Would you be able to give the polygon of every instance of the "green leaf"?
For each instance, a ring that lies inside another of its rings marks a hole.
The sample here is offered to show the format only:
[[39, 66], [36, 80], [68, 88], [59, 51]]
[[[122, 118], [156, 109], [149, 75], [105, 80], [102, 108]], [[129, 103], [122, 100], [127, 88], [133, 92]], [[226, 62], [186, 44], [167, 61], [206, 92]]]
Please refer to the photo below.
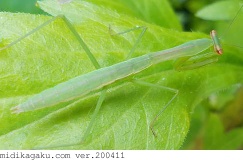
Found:
[[[242, 125], [243, 119], [241, 110], [243, 109], [243, 102], [242, 97], [243, 93], [243, 89], [242, 85], [234, 85], [233, 87], [227, 88], [219, 92], [214, 93], [208, 97], [210, 98], [204, 100], [195, 110], [191, 118], [191, 125], [190, 130], [186, 139], [186, 141], [183, 145], [183, 149], [191, 149], [189, 150], [195, 149], [199, 150], [206, 149], [214, 149], [212, 150], [220, 149], [229, 150], [238, 149], [242, 147], [243, 143], [243, 135], [242, 133], [243, 129]], [[223, 106], [215, 106], [215, 104]]]
[[20, 12], [40, 14], [44, 13], [44, 12], [35, 6], [36, 0], [27, 0], [23, 1], [15, 0], [10, 0], [6, 1], [4, 0], [0, 0], [0, 11], [3, 12], [1, 11], [16, 12]]
[[220, 117], [215, 114], [211, 114], [207, 123], [206, 131], [205, 135], [204, 148], [207, 149], [219, 149], [223, 150], [236, 149], [242, 146], [243, 142], [243, 128], [237, 128], [228, 132], [228, 133], [224, 131], [224, 127], [219, 118]]
[[217, 115], [211, 115], [207, 124], [205, 140], [204, 143], [205, 141], [205, 149], [212, 149], [217, 148], [221, 141], [222, 142], [224, 140], [223, 133], [224, 129], [222, 124], [219, 119]]
[[[182, 28], [177, 17], [173, 11], [170, 5], [167, 0], [142, 0], [138, 1], [134, 0], [119, 0], [115, 1], [101, 0], [87, 0], [83, 2], [81, 1], [75, 0], [71, 3], [77, 3], [75, 4], [79, 7], [71, 8], [67, 8], [70, 6], [65, 5], [61, 5], [55, 1], [45, 1], [43, 4], [41, 0], [39, 3], [38, 3], [43, 10], [51, 14], [52, 15], [65, 14], [70, 20], [74, 20], [75, 22], [79, 22], [83, 19], [84, 19], [83, 15], [87, 15], [81, 10], [80, 9], [80, 4], [85, 3], [90, 6], [90, 11], [97, 6], [99, 6], [102, 10], [102, 7], [106, 7], [107, 9], [109, 8], [116, 11], [121, 14], [124, 14], [132, 16], [147, 22], [151, 23], [167, 28], [173, 28], [177, 30], [182, 30]], [[79, 13], [82, 12], [82, 14]], [[113, 14], [115, 13], [114, 11]]]
[[[1, 110], [0, 149], [48, 149], [52, 147], [62, 149], [179, 149], [183, 142], [189, 129], [190, 115], [196, 105], [203, 99], [212, 93], [243, 81], [243, 57], [236, 48], [226, 48], [220, 62], [209, 66], [189, 71], [179, 72], [173, 70], [170, 62], [156, 65], [134, 77], [156, 84], [178, 89], [179, 95], [157, 120], [154, 127], [158, 137], [154, 136], [149, 128], [150, 123], [156, 115], [169, 101], [174, 96], [169, 91], [135, 85], [126, 79], [111, 86], [90, 134], [87, 137], [84, 143], [79, 143], [88, 125], [99, 95], [99, 92], [68, 102], [62, 103], [54, 107], [23, 113], [16, 115], [10, 113], [10, 108], [22, 103], [28, 98], [44, 90], [81, 74], [87, 73], [95, 69], [82, 48], [61, 19], [56, 21], [17, 43], [9, 48], [0, 51], [0, 102]], [[206, 36], [198, 33], [185, 33], [167, 29], [141, 21], [136, 18], [115, 12], [111, 8], [97, 5], [88, 1], [83, 1], [54, 5], [48, 0], [40, 3], [41, 8], [48, 8], [48, 13], [55, 15], [63, 14], [71, 20], [78, 31], [97, 59], [101, 66], [108, 66], [123, 61], [135, 42], [140, 32], [136, 31], [118, 36], [111, 36], [108, 29], [110, 25], [115, 32], [123, 31], [138, 26], [147, 26], [148, 28], [133, 56], [135, 57], [148, 53], [169, 48], [191, 40]], [[0, 13], [0, 22], [1, 26], [0, 35], [0, 47], [5, 46], [51, 18], [47, 16], [39, 16], [27, 14]]]
[[233, 0], [234, 1], [230, 0], [226, 1], [222, 1], [216, 2], [212, 4], [205, 7], [197, 12], [196, 15], [198, 17], [207, 20], [227, 20], [232, 20], [232, 19], [236, 14], [239, 10], [241, 6], [239, 2], [240, 1]]
[[[133, 0], [117, 0], [121, 3], [124, 4], [125, 7], [130, 9], [133, 14], [134, 15], [144, 21], [151, 23], [167, 28], [171, 28], [179, 30], [182, 30], [182, 28], [178, 19], [172, 9], [168, 1], [166, 0], [139, 0], [141, 1]], [[107, 0], [105, 1], [108, 2]]]

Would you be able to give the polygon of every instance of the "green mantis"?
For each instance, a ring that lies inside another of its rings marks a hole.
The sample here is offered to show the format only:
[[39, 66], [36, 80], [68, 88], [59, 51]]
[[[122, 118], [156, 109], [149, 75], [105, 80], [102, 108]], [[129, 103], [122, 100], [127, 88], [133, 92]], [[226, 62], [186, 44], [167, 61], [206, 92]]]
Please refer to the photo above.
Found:
[[[16, 41], [6, 47], [8, 47], [16, 43], [22, 39], [35, 32], [39, 29], [53, 21], [57, 18], [62, 18], [77, 39], [80, 44], [86, 52], [93, 64], [97, 70], [74, 78], [66, 82], [61, 83], [54, 87], [46, 90], [32, 97], [25, 102], [13, 108], [12, 109], [13, 113], [19, 113], [34, 110], [45, 107], [51, 106], [83, 96], [84, 96], [91, 92], [102, 88], [103, 87], [107, 87], [111, 84], [119, 80], [138, 73], [146, 69], [151, 66], [164, 61], [174, 59], [186, 57], [194, 57], [203, 51], [207, 49], [213, 45], [213, 41], [205, 38], [191, 41], [175, 47], [169, 49], [148, 54], [119, 63], [108, 67], [100, 68], [100, 66], [90, 51], [87, 46], [78, 34], [70, 22], [66, 18], [62, 16], [58, 16], [45, 23], [36, 29], [30, 32]], [[83, 137], [83, 142], [89, 133], [96, 116], [105, 98], [105, 94], [106, 90], [105, 89], [101, 91], [101, 94], [96, 106], [96, 109], [92, 118], [89, 126]], [[161, 88], [166, 89], [175, 93], [175, 95], [169, 102], [163, 110], [161, 110], [151, 123], [150, 126], [152, 132], [156, 136], [153, 126], [157, 119], [163, 111], [173, 100], [177, 95], [179, 91], [165, 87]], [[211, 61], [211, 57], [210, 59], [203, 60], [198, 67], [216, 61], [216, 58]], [[142, 31], [138, 39], [138, 43], [147, 29], [146, 28], [142, 27]], [[137, 82], [143, 85], [153, 85], [143, 82]], [[191, 64], [192, 68], [198, 64]], [[214, 35], [214, 39], [217, 39], [216, 35]], [[140, 30], [140, 27], [135, 28]], [[184, 64], [185, 62], [182, 63], [178, 65]]]

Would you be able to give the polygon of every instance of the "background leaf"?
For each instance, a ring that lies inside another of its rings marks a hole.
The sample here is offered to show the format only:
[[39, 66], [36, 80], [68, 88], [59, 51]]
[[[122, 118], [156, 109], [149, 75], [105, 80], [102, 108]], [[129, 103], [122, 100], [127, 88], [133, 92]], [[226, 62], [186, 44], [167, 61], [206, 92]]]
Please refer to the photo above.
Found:
[[23, 1], [15, 0], [0, 0], [0, 11], [17, 12], [21, 12], [37, 14], [43, 14], [44, 12], [40, 9], [35, 6], [36, 0], [27, 0]]
[[[54, 107], [15, 115], [10, 113], [10, 108], [25, 101], [29, 97], [68, 79], [95, 69], [76, 40], [61, 20], [56, 21], [13, 46], [5, 50], [0, 50], [0, 87], [1, 95], [0, 100], [1, 110], [0, 149], [35, 149], [55, 147], [62, 149], [179, 149], [188, 133], [192, 113], [196, 105], [214, 92], [230, 87], [235, 84], [242, 83], [243, 78], [242, 67], [243, 57], [240, 51], [234, 47], [226, 47], [224, 55], [220, 57], [220, 62], [215, 64], [194, 70], [182, 72], [173, 71], [172, 61], [156, 65], [135, 77], [157, 84], [178, 89], [179, 93], [176, 99], [164, 112], [159, 118], [154, 127], [158, 137], [154, 137], [148, 126], [152, 119], [174, 95], [167, 91], [138, 86], [126, 80], [119, 82], [111, 87], [93, 128], [85, 143], [77, 144], [80, 140], [90, 121], [99, 93], [94, 93], [81, 99], [60, 104]], [[75, 1], [61, 5], [54, 1], [47, 0], [38, 4], [51, 15], [63, 14], [69, 18], [102, 66], [108, 66], [123, 61], [139, 34], [139, 31], [133, 32], [120, 36], [110, 36], [108, 28], [110, 24], [115, 32], [124, 31], [138, 25], [149, 27], [135, 53], [134, 57], [151, 52], [169, 48], [190, 40], [207, 36], [197, 33], [185, 33], [167, 29], [141, 21], [136, 18], [88, 1]], [[0, 23], [2, 27], [0, 34], [1, 40], [0, 47], [5, 46], [51, 18], [47, 16], [39, 16], [24, 14], [0, 13]]]
[[197, 17], [207, 20], [232, 20], [232, 18], [236, 15], [239, 10], [241, 6], [242, 5], [238, 2], [240, 1], [236, 1], [232, 0], [234, 1], [219, 1], [207, 6], [204, 8], [198, 11], [196, 14]]
[[[114, 2], [115, 1], [99, 0], [89, 0], [85, 2], [90, 2], [101, 7], [102, 6], [115, 10], [120, 13], [132, 16], [147, 22], [151, 23], [167, 28], [172, 28], [177, 30], [181, 30], [182, 28], [176, 16], [167, 0], [142, 0], [138, 1], [134, 0], [118, 0]], [[63, 13], [71, 19], [76, 18], [74, 19], [79, 18], [79, 20], [75, 20], [75, 21], [79, 21], [83, 18], [82, 17], [76, 9], [77, 8], [72, 8], [72, 10], [69, 10], [65, 9], [65, 5], [61, 7], [56, 1], [50, 2], [52, 1], [48, 2], [48, 6], [56, 5], [60, 7], [61, 8], [53, 7], [57, 9], [49, 9], [49, 7], [45, 7], [43, 3], [39, 2], [39, 3], [42, 7], [42, 9], [49, 13], [53, 15], [59, 14], [57, 10], [62, 10], [61, 13]], [[76, 14], [73, 17], [72, 14]], [[75, 2], [79, 3], [78, 1]], [[46, 1], [45, 4], [47, 4]]]
[[168, 1], [166, 0], [143, 0], [139, 1], [133, 0], [119, 0], [120, 3], [125, 4], [123, 5], [127, 7], [125, 8], [130, 8], [131, 12], [133, 12], [133, 16], [134, 15], [144, 21], [158, 25], [166, 28], [170, 28], [178, 30], [182, 30], [182, 28], [179, 22]]

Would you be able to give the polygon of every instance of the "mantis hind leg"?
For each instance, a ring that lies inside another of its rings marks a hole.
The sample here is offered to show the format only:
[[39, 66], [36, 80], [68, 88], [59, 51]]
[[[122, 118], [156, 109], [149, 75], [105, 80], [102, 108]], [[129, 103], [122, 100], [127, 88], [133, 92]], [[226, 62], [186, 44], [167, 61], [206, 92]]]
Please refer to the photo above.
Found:
[[105, 97], [107, 89], [105, 87], [101, 92], [100, 96], [96, 105], [94, 113], [93, 113], [89, 124], [81, 140], [81, 143], [85, 141], [86, 138], [90, 132], [97, 116], [100, 109], [104, 100], [105, 100]]
[[157, 135], [155, 129], [154, 131], [154, 126], [159, 117], [167, 108], [177, 96], [179, 92], [179, 90], [172, 88], [168, 87], [155, 84], [139, 80], [135, 79], [134, 78], [133, 82], [140, 85], [144, 86], [151, 87], [158, 89], [166, 90], [170, 92], [174, 93], [173, 97], [167, 102], [165, 106], [163, 106], [153, 119], [150, 123], [149, 127], [151, 131], [156, 138]]
[[20, 37], [16, 40], [12, 42], [6, 46], [2, 48], [0, 48], [0, 51], [8, 48], [14, 45], [23, 39], [24, 39], [29, 36], [33, 34], [37, 31], [41, 29], [54, 21], [58, 19], [62, 19], [65, 23], [69, 29], [75, 37], [79, 43], [85, 51], [87, 55], [96, 69], [97, 69], [101, 68], [98, 62], [88, 47], [78, 33], [75, 28], [67, 18], [63, 15], [59, 15], [57, 16], [52, 18], [41, 25], [32, 30], [26, 34]]

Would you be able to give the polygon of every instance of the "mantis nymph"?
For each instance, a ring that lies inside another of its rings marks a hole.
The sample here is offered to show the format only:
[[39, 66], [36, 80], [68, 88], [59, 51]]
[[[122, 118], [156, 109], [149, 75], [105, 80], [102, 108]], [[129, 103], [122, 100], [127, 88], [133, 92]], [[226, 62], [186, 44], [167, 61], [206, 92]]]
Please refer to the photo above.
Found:
[[[43, 91], [30, 98], [26, 101], [12, 108], [12, 112], [18, 114], [29, 111], [36, 110], [41, 108], [53, 106], [57, 104], [81, 97], [85, 96], [91, 92], [101, 90], [100, 96], [93, 114], [87, 129], [83, 135], [82, 142], [85, 140], [91, 129], [98, 113], [105, 99], [106, 92], [110, 85], [114, 84], [117, 81], [139, 73], [153, 65], [166, 61], [179, 59], [180, 60], [176, 67], [179, 69], [192, 69], [206, 65], [217, 61], [217, 55], [222, 54], [222, 49], [221, 47], [215, 31], [210, 32], [212, 39], [205, 38], [193, 40], [169, 49], [163, 50], [137, 57], [131, 59], [134, 50], [144, 34], [147, 28], [142, 26], [136, 27], [126, 32], [128, 32], [141, 29], [142, 31], [130, 53], [129, 52], [128, 57], [125, 61], [106, 67], [101, 67], [100, 65], [69, 20], [64, 16], [56, 16], [42, 25], [11, 43], [7, 46], [0, 49], [0, 51], [6, 49], [39, 30], [57, 19], [62, 19], [85, 51], [96, 69], [96, 70], [83, 75], [81, 75]], [[158, 118], [162, 113], [178, 95], [178, 90], [162, 86], [157, 86], [153, 84], [136, 79], [132, 80], [132, 81], [138, 84], [151, 87], [156, 87], [159, 89], [164, 89], [175, 94], [170, 100], [159, 112], [150, 123], [149, 126], [150, 130], [156, 138], [156, 131], [154, 130], [154, 126]], [[205, 54], [202, 52], [213, 46], [217, 53]]]

